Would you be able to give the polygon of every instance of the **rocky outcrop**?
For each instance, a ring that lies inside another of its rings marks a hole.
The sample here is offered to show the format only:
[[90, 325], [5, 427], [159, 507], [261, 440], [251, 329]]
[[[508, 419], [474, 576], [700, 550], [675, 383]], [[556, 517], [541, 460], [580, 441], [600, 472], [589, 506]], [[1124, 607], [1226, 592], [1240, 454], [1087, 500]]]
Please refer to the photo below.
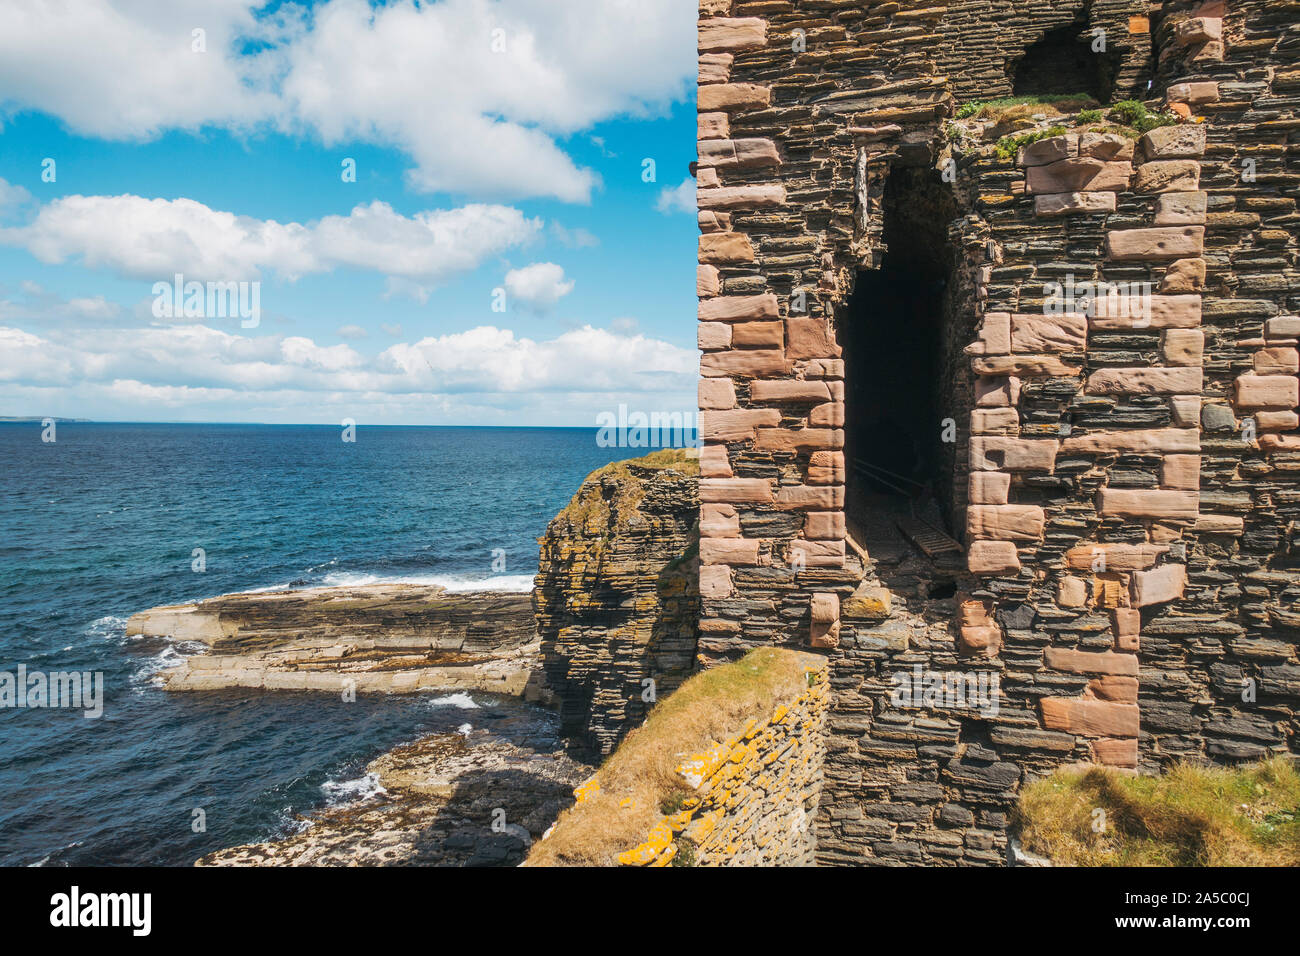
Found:
[[563, 754], [477, 731], [469, 734], [436, 734], [395, 749], [372, 761], [365, 770], [376, 779], [378, 791], [368, 799], [308, 816], [305, 830], [284, 840], [233, 847], [201, 858], [196, 865], [203, 866], [509, 866], [518, 864], [572, 798], [571, 791], [593, 769]]
[[693, 671], [699, 598], [695, 524], [698, 512], [698, 462], [692, 450], [663, 450], [636, 460], [614, 463], [591, 474], [540, 540], [540, 562], [533, 595], [545, 679], [560, 712], [562, 732], [596, 753], [609, 753], [627, 730], [641, 722], [655, 699], [674, 690]]
[[273, 690], [311, 690], [402, 693], [437, 688], [523, 694], [536, 661], [537, 647], [527, 594], [451, 593], [440, 587], [406, 584], [371, 585], [225, 595], [190, 604], [159, 607], [133, 615], [127, 623], [127, 634], [206, 644], [208, 649], [160, 675], [167, 690], [182, 691], [240, 687]]

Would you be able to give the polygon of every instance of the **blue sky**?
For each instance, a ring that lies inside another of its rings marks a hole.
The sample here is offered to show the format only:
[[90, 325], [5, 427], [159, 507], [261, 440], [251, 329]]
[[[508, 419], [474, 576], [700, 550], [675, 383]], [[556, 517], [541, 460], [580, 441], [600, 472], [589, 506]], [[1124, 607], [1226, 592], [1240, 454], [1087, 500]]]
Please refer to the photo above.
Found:
[[[694, 157], [694, 4], [680, 0], [523, 0], [255, 5], [227, 0], [164, 3], [94, 0], [79, 5], [12, 0], [0, 12], [0, 414], [126, 420], [591, 425], [606, 410], [682, 411], [695, 408], [694, 199], [686, 167]], [[178, 273], [188, 282], [257, 282], [259, 309], [255, 328], [225, 315], [159, 316], [154, 285]], [[355, 183], [342, 178], [344, 159], [355, 160]]]

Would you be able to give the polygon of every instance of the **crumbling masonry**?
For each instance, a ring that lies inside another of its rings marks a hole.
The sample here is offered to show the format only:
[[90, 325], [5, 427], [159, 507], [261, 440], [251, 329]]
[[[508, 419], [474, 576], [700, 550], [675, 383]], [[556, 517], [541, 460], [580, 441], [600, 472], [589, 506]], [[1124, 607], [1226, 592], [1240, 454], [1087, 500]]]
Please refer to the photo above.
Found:
[[[1300, 750], [1300, 445], [1296, 409], [1300, 297], [1295, 200], [1300, 192], [1300, 4], [1292, 0], [1232, 0], [1216, 3], [1041, 0], [701, 0], [699, 32], [699, 342], [701, 357], [700, 656], [707, 664], [763, 643], [824, 649], [833, 697], [817, 832], [820, 863], [999, 863], [1005, 859], [1007, 818], [1026, 776], [1075, 760], [1150, 771], [1175, 758], [1231, 761]], [[1073, 91], [1105, 105], [1134, 98], [1180, 122], [1125, 134], [1080, 109], [987, 120], [960, 105], [1018, 94], [1050, 99]], [[996, 675], [992, 702], [900, 697], [901, 675]]]

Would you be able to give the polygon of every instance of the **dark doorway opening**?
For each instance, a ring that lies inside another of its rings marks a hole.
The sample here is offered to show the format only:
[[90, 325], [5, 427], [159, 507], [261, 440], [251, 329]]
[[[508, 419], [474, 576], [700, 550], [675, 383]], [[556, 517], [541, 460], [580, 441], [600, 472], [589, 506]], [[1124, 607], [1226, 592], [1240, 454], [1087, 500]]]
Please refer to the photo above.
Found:
[[861, 271], [838, 333], [846, 364], [846, 510], [850, 522], [867, 540], [896, 533], [898, 519], [916, 518], [952, 535], [954, 469], [958, 430], [965, 433], [969, 386], [956, 383], [957, 370], [967, 366], [960, 349], [971, 332], [954, 319], [961, 314], [965, 296], [955, 281], [955, 255], [948, 228], [959, 215], [951, 187], [931, 168], [895, 167], [888, 175], [882, 198], [884, 254], [879, 268]]
[[1113, 37], [1107, 38], [1106, 51], [1092, 49], [1097, 38], [1085, 24], [1077, 22], [1048, 32], [1028, 48], [1019, 59], [1011, 63], [1013, 94], [1017, 96], [1038, 96], [1046, 98], [1060, 95], [1085, 93], [1102, 103], [1110, 102], [1122, 57], [1119, 51], [1112, 48]]

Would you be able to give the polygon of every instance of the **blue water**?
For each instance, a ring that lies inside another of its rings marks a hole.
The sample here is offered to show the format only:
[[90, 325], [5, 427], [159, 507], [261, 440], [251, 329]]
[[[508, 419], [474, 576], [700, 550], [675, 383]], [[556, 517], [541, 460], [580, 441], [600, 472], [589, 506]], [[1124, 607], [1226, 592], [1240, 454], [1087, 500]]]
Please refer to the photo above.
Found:
[[[410, 580], [526, 591], [537, 568], [537, 538], [591, 470], [639, 452], [597, 446], [594, 429], [360, 427], [354, 443], [344, 443], [340, 427], [64, 423], [54, 443], [42, 443], [39, 423], [0, 423], [0, 671], [102, 671], [105, 715], [92, 720], [73, 710], [0, 708], [0, 864], [189, 864], [204, 852], [288, 833], [297, 814], [344, 797], [368, 760], [398, 743], [463, 724], [531, 734], [543, 717], [516, 701], [481, 695], [363, 695], [353, 704], [330, 694], [222, 692], [167, 695], [153, 679], [178, 653], [168, 642], [125, 638], [125, 619], [136, 610], [226, 593], [279, 586]], [[195, 548], [205, 549], [206, 571], [192, 570]], [[195, 809], [205, 814], [206, 828], [194, 833]]]

